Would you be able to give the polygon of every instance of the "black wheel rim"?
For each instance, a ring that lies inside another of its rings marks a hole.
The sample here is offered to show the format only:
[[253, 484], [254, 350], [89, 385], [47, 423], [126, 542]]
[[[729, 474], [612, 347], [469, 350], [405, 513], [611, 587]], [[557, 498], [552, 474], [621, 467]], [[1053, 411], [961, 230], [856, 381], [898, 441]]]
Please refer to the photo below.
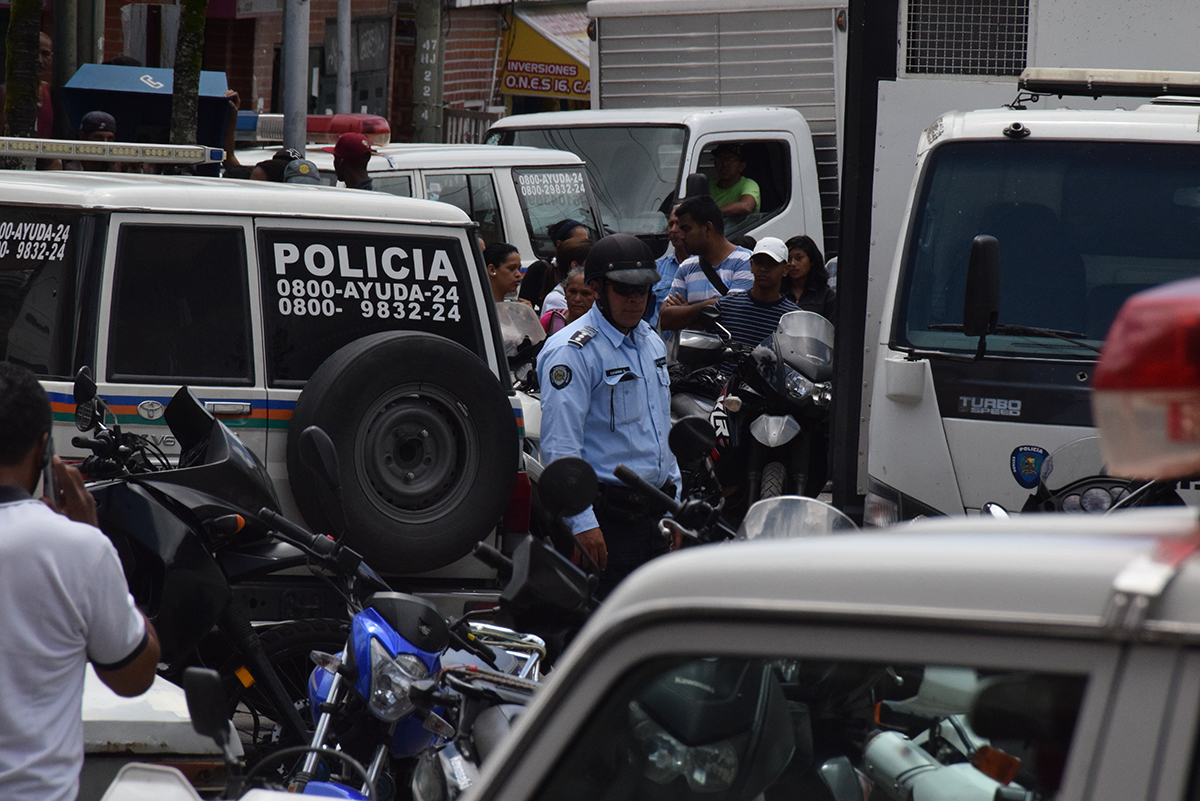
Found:
[[477, 432], [465, 406], [453, 396], [437, 387], [425, 385], [406, 385], [394, 389], [377, 400], [363, 417], [355, 441], [355, 464], [360, 483], [371, 503], [388, 517], [407, 523], [428, 522], [439, 518], [463, 501], [478, 471], [480, 442]]

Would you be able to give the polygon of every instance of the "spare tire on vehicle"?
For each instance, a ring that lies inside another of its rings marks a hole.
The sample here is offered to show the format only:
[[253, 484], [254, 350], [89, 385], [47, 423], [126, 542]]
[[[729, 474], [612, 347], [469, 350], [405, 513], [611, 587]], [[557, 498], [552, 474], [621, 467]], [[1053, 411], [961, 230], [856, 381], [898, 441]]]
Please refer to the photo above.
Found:
[[295, 407], [288, 434], [287, 461], [293, 495], [308, 524], [319, 531], [336, 531], [339, 516], [321, 501], [329, 496], [299, 457], [299, 434], [310, 425], [318, 425], [330, 435], [337, 449], [346, 521], [345, 542], [364, 555], [374, 569], [389, 573], [418, 573], [442, 567], [463, 557], [494, 528], [507, 506], [517, 471], [519, 443], [516, 420], [507, 394], [484, 362], [466, 348], [443, 337], [418, 332], [383, 332], [358, 339], [333, 353], [309, 378]]

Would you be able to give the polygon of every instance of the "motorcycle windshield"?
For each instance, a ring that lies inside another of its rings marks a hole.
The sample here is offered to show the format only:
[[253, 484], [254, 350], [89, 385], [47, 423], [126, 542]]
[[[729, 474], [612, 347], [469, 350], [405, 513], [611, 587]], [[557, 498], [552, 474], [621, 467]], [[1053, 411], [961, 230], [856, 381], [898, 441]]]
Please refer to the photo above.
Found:
[[1040, 473], [1040, 481], [1047, 490], [1054, 493], [1073, 483], [1085, 478], [1096, 476], [1106, 476], [1107, 472], [1100, 448], [1099, 436], [1090, 436], [1075, 440], [1054, 450], [1044, 461]]
[[834, 333], [833, 325], [821, 315], [806, 311], [796, 311], [785, 314], [780, 318], [774, 337], [774, 347], [784, 362], [814, 382], [828, 381], [832, 376]]
[[737, 540], [785, 539], [816, 536], [853, 531], [858, 528], [849, 517], [829, 504], [813, 498], [798, 496], [779, 496], [758, 501], [750, 507], [737, 533]]
[[535, 311], [523, 303], [506, 301], [495, 305], [506, 357], [512, 358], [522, 348], [538, 344], [547, 338]]

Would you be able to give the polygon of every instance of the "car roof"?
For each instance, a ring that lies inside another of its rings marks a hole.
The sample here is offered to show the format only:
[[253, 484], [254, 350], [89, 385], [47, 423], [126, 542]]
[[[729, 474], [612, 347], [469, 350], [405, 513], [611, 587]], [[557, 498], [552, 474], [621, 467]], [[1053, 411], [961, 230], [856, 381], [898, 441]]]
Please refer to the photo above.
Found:
[[[368, 163], [368, 172], [410, 169], [448, 169], [501, 167], [583, 165], [583, 161], [575, 154], [564, 151], [531, 147], [500, 147], [489, 145], [391, 144], [378, 147]], [[308, 145], [305, 157], [323, 171], [333, 171], [333, 156], [318, 145]], [[240, 162], [249, 165], [270, 158], [279, 148], [255, 148], [235, 151]]]
[[733, 125], [748, 125], [752, 127], [736, 129], [746, 131], [748, 139], [773, 125], [786, 128], [803, 122], [803, 116], [795, 109], [783, 107], [732, 107], [701, 107], [583, 110], [560, 112], [545, 112], [510, 116], [493, 123], [490, 130], [496, 131], [513, 129], [557, 127], [569, 120], [572, 126], [634, 125], [643, 124], [670, 124], [700, 126], [719, 121], [723, 129]]
[[18, 202], [25, 205], [112, 210], [164, 211], [192, 213], [249, 214], [260, 216], [297, 216], [464, 225], [472, 222], [460, 209], [448, 204], [331, 187], [303, 186], [236, 179], [65, 171], [0, 171], [0, 201]]
[[1030, 133], [1024, 140], [1061, 139], [1180, 142], [1200, 142], [1200, 107], [1192, 103], [1172, 103], [1164, 99], [1159, 102], [1143, 105], [1134, 110], [1048, 109], [1015, 110], [1011, 109], [988, 109], [965, 112], [953, 111], [942, 115], [921, 134], [917, 152], [922, 152], [955, 139], [1002, 139], [1006, 128], [1019, 121]]
[[[932, 519], [868, 532], [697, 547], [654, 561], [627, 579], [601, 607], [587, 629], [592, 633], [666, 610], [708, 610], [753, 617], [784, 614], [878, 622], [889, 620], [943, 626], [1030, 628], [1102, 635], [1116, 577], [1137, 561], [1153, 556], [1162, 538], [1188, 539], [1200, 528], [1199, 510], [1180, 507], [1122, 512], [1109, 515], [1019, 515], [1006, 520], [975, 516]], [[1160, 599], [1152, 605], [1144, 629], [1159, 635], [1172, 634], [1200, 640], [1200, 559], [1188, 559]]]

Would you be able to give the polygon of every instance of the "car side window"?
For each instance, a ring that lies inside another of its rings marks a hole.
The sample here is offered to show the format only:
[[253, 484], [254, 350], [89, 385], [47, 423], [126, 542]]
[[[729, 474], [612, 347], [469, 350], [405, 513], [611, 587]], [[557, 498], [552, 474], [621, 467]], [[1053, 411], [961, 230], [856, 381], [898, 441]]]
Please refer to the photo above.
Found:
[[245, 233], [241, 227], [129, 224], [121, 227], [118, 239], [108, 350], [108, 379], [114, 381], [164, 381], [173, 385], [190, 381], [222, 385], [250, 385], [254, 384]]
[[437, 174], [425, 176], [427, 199], [449, 203], [461, 209], [480, 225], [479, 234], [488, 243], [505, 240], [497, 195], [492, 175], [486, 174]]
[[372, 175], [372, 186], [374, 191], [381, 192], [403, 197], [412, 197], [412, 182], [410, 176], [378, 176]]
[[780, 657], [682, 656], [651, 661], [632, 671], [605, 699], [535, 796], [543, 801], [560, 798], [655, 801], [865, 797], [900, 800], [916, 797], [1053, 798], [1058, 789], [1087, 682], [1086, 676], [939, 665], [879, 664]]
[[[715, 151], [723, 145], [735, 144], [741, 155], [741, 160], [744, 166], [738, 177], [754, 182], [759, 192], [759, 203], [752, 213], [726, 217], [726, 237], [734, 236], [757, 225], [763, 220], [775, 215], [789, 204], [793, 190], [791, 183], [791, 157], [788, 143], [780, 140], [733, 140], [710, 143], [700, 153], [699, 170], [709, 178], [710, 194], [720, 199]], [[724, 200], [723, 205], [738, 197]]]

